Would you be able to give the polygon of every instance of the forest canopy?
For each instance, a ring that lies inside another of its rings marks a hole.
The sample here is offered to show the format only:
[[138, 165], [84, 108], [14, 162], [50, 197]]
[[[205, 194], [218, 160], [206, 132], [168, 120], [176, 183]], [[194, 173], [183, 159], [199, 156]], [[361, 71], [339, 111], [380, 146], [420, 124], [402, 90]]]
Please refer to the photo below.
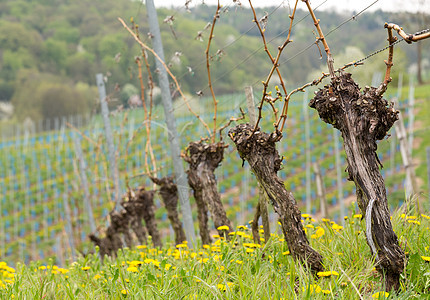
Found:
[[[145, 7], [142, 3], [137, 1], [85, 0], [72, 1], [60, 0], [28, 1], [16, 0], [0, 2], [0, 100], [10, 102], [15, 106], [15, 114], [18, 121], [30, 116], [34, 119], [49, 118], [71, 114], [89, 112], [97, 99], [97, 90], [95, 86], [95, 73], [103, 73], [108, 80], [107, 89], [125, 104], [124, 93], [114, 87], [139, 87], [135, 57], [142, 54], [138, 46], [118, 22], [117, 16], [126, 20], [133, 18], [139, 26], [142, 37], [150, 45]], [[248, 9], [232, 6], [222, 11], [212, 44], [213, 58], [211, 69], [215, 91], [219, 94], [241, 91], [244, 86], [259, 83], [266, 75], [269, 65], [256, 29], [252, 21], [252, 12]], [[212, 19], [215, 8], [204, 4], [187, 12], [184, 7], [174, 10], [163, 8], [158, 11], [166, 60], [179, 80], [184, 91], [193, 95], [199, 91], [207, 92], [207, 82], [204, 52], [208, 33], [204, 28]], [[367, 54], [386, 45], [386, 33], [383, 29], [384, 21], [394, 20], [412, 30], [419, 30], [421, 17], [404, 13], [395, 14], [377, 11], [361, 15], [353, 22], [349, 22], [328, 36], [334, 56], [349, 57], [346, 52], [349, 48], [354, 53]], [[297, 58], [294, 56], [315, 41], [310, 18], [305, 18], [293, 27], [293, 42], [280, 60], [287, 85], [292, 87], [307, 81], [325, 64], [320, 58], [319, 49], [314, 45]], [[286, 5], [256, 10], [259, 16], [269, 13], [266, 36], [270, 42], [269, 46], [274, 48], [283, 41], [288, 25], [289, 9]], [[325, 32], [329, 32], [352, 15], [323, 11], [318, 11]], [[403, 59], [400, 65], [407, 66], [416, 61], [415, 47], [398, 47]], [[383, 60], [379, 57], [375, 60], [369, 60], [369, 64], [373, 64], [372, 72], [384, 69]], [[295, 17], [300, 21], [307, 13], [299, 9]], [[164, 22], [168, 16], [173, 16], [173, 23]], [[368, 79], [373, 74], [363, 74], [361, 78]], [[429, 59], [429, 52], [424, 52], [424, 59]], [[201, 40], [197, 37], [199, 31], [203, 31]], [[149, 57], [154, 72], [154, 59]], [[51, 105], [54, 101], [57, 96], [59, 104]]]

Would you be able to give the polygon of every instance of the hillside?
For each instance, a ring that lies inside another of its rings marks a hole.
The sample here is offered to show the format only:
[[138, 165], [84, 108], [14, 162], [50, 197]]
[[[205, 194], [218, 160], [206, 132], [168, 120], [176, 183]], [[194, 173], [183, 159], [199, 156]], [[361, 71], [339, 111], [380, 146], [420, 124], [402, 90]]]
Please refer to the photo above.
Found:
[[[134, 58], [140, 54], [140, 50], [118, 22], [117, 17], [128, 20], [132, 17], [140, 27], [143, 37], [149, 32], [144, 4], [135, 1], [89, 0], [70, 1], [60, 0], [32, 1], [17, 0], [0, 2], [0, 40], [2, 45], [0, 59], [0, 101], [12, 101], [15, 107], [14, 120], [23, 120], [29, 116], [33, 121], [67, 115], [87, 113], [94, 109], [95, 87], [95, 74], [101, 72], [107, 76], [112, 94], [125, 104], [131, 90], [120, 91], [127, 83], [138, 88], [137, 70]], [[216, 94], [232, 93], [243, 90], [244, 86], [259, 83], [269, 68], [268, 61], [252, 19], [252, 11], [229, 4], [224, 8], [217, 26], [212, 47], [214, 53], [221, 50], [212, 63], [212, 74]], [[193, 95], [198, 91], [208, 92], [204, 56], [208, 32], [202, 29], [212, 18], [215, 8], [202, 5], [187, 13], [184, 8], [174, 11], [165, 8], [158, 11], [167, 61], [172, 64], [172, 69], [180, 81], [184, 91]], [[336, 58], [340, 56], [339, 65], [349, 59], [355, 60], [386, 45], [386, 34], [383, 28], [384, 21], [395, 21], [413, 32], [423, 28], [421, 16], [406, 14], [390, 14], [379, 11], [362, 13], [354, 21], [346, 22], [351, 16], [322, 11], [317, 11]], [[311, 45], [315, 41], [311, 22], [303, 10], [299, 10], [296, 17], [296, 24], [293, 29], [293, 41], [281, 58], [281, 67], [289, 87], [311, 80], [311, 73], [322, 68], [318, 47]], [[269, 20], [266, 33], [270, 46], [274, 48], [281, 43], [288, 27], [288, 7], [281, 6], [257, 10], [259, 16], [269, 13]], [[415, 47], [400, 44], [398, 50], [395, 72], [406, 72], [405, 68], [416, 61]], [[357, 71], [366, 84], [374, 73], [383, 69], [383, 59], [379, 55], [376, 59], [366, 61], [368, 68]], [[198, 31], [203, 31], [203, 42], [196, 39]], [[423, 60], [428, 60], [430, 55], [427, 51], [423, 51]], [[173, 23], [164, 22], [168, 16], [173, 16]], [[350, 46], [354, 48], [354, 56], [348, 55]], [[423, 50], [428, 46], [429, 41], [423, 41]]]

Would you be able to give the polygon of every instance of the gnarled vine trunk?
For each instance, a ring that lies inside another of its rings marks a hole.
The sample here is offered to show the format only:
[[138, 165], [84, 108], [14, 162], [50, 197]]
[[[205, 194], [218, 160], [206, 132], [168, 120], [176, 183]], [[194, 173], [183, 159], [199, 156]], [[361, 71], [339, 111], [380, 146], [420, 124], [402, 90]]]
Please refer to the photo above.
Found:
[[109, 227], [110, 228], [112, 229], [112, 234], [118, 236], [118, 238], [114, 237], [114, 240], [121, 240], [121, 246], [115, 249], [115, 251], [119, 248], [123, 246], [123, 243], [121, 237], [121, 233], [124, 237], [124, 240], [125, 244], [129, 247], [133, 247], [132, 237], [129, 230], [129, 225], [130, 221], [129, 216], [125, 210], [117, 211], [116, 212], [115, 210], [110, 212], [111, 223]]
[[147, 233], [145, 228], [142, 223], [143, 217], [144, 216], [137, 214], [138, 210], [139, 202], [138, 202], [133, 198], [135, 197], [130, 197], [127, 201], [123, 201], [121, 204], [127, 212], [129, 216], [130, 222], [130, 226], [133, 231], [135, 234], [138, 240], [141, 245], [146, 244], [147, 240]]
[[249, 124], [240, 124], [229, 130], [229, 135], [235, 144], [239, 153], [240, 157], [248, 162], [262, 188], [263, 188], [275, 211], [279, 216], [286, 242], [293, 257], [308, 265], [315, 272], [323, 271], [322, 256], [310, 246], [301, 222], [301, 214], [292, 193], [286, 190], [284, 184], [277, 174], [281, 166], [282, 161], [276, 148], [276, 144], [282, 137], [281, 132], [269, 134], [258, 130], [252, 134], [254, 128]]
[[203, 141], [189, 143], [184, 159], [190, 166], [187, 172], [189, 184], [193, 190], [198, 208], [200, 232], [203, 244], [210, 244], [209, 232], [207, 229], [207, 208], [210, 212], [216, 229], [217, 228], [224, 225], [229, 227], [229, 230], [219, 230], [220, 237], [233, 230], [232, 222], [228, 219], [221, 201], [220, 195], [217, 189], [217, 181], [214, 172], [223, 159], [224, 149], [226, 147], [223, 142], [208, 144]]
[[186, 237], [179, 216], [177, 208], [178, 206], [178, 191], [177, 186], [174, 182], [173, 177], [167, 177], [159, 178], [151, 177], [151, 180], [156, 184], [160, 186], [159, 194], [160, 194], [167, 211], [168, 217], [175, 234], [175, 243], [180, 244], [186, 241]]
[[392, 103], [389, 105], [387, 101], [382, 98], [382, 90], [366, 87], [362, 93], [349, 73], [343, 73], [339, 77], [335, 77], [330, 84], [317, 92], [315, 97], [311, 100], [309, 105], [317, 110], [321, 119], [325, 122], [331, 124], [342, 133], [347, 160], [348, 180], [354, 181], [356, 187], [358, 204], [362, 213], [366, 220], [366, 237], [372, 252], [377, 257], [377, 268], [385, 277], [386, 290], [389, 291], [393, 289], [398, 290], [400, 286], [399, 279], [405, 265], [405, 254], [399, 245], [397, 237], [392, 228], [387, 201], [385, 184], [379, 169], [381, 165], [376, 153], [377, 147], [376, 140], [383, 139], [398, 117]]
[[143, 186], [138, 189], [135, 199], [137, 203], [135, 204], [136, 212], [139, 217], [144, 219], [148, 232], [148, 233], [152, 238], [153, 243], [155, 247], [161, 247], [162, 245], [160, 234], [156, 224], [154, 199], [155, 191], [146, 191]]

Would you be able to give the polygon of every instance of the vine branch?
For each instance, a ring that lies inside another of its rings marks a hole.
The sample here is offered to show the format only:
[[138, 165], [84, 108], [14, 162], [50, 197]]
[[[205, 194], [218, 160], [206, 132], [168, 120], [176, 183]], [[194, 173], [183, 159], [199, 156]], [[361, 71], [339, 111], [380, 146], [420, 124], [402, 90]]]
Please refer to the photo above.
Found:
[[218, 101], [216, 99], [212, 84], [211, 78], [210, 65], [210, 57], [209, 53], [211, 42], [212, 42], [213, 34], [216, 22], [219, 17], [219, 11], [221, 7], [219, 0], [218, 2], [216, 12], [215, 12], [212, 23], [209, 37], [207, 47], [205, 51], [206, 58], [206, 62], [208, 77], [208, 83], [213, 100], [214, 108], [213, 126], [213, 131], [211, 139], [211, 142], [214, 143], [215, 141], [216, 131], [217, 109], [217, 105]]
[[[257, 18], [255, 10], [252, 4], [251, 0], [249, 0], [250, 6], [254, 16], [254, 20], [253, 20], [256, 24], [262, 38], [265, 52], [267, 53], [272, 63], [272, 67], [266, 79], [263, 83], [263, 91], [262, 98], [258, 107], [258, 111], [259, 111], [257, 120], [253, 130], [253, 134], [257, 129], [260, 121], [262, 117], [262, 108], [267, 95], [267, 90], [268, 84], [275, 70], [277, 73], [280, 80], [281, 86], [286, 96], [287, 95], [287, 91], [282, 77], [279, 68], [279, 60], [283, 50], [292, 41], [290, 40], [292, 28], [293, 21], [297, 6], [298, 0], [296, 0], [292, 15], [290, 15], [290, 24], [288, 34], [286, 39], [282, 45], [278, 47], [278, 52], [276, 58], [273, 57], [268, 49], [267, 44], [265, 37], [264, 31], [261, 26]], [[276, 129], [279, 125], [279, 123], [282, 118], [286, 118], [286, 113], [288, 109], [288, 101], [285, 101], [283, 110], [280, 118], [275, 125]]]
[[385, 75], [384, 80], [378, 88], [377, 92], [380, 96], [386, 91], [387, 85], [391, 82], [392, 78], [390, 76], [391, 69], [393, 65], [394, 45], [398, 38], [394, 36], [392, 30], [396, 30], [400, 37], [402, 37], [409, 45], [413, 42], [417, 42], [430, 37], [430, 31], [427, 30], [423, 32], [414, 34], [406, 34], [403, 30], [403, 28], [396, 24], [392, 23], [385, 23], [384, 28], [388, 29], [387, 30], [388, 36], [389, 50], [388, 59], [384, 61], [386, 65], [386, 71]]
[[332, 79], [335, 77], [334, 66], [334, 60], [330, 51], [330, 49], [325, 38], [321, 28], [319, 24], [320, 20], [316, 18], [316, 17], [311, 6], [310, 5], [309, 0], [302, 0], [306, 5], [312, 18], [314, 22], [314, 24], [318, 32], [319, 36], [316, 42], [321, 41], [324, 47], [325, 51], [327, 55], [327, 63], [330, 75]]
[[139, 45], [145, 49], [146, 50], [152, 53], [155, 57], [163, 66], [167, 72], [174, 82], [181, 96], [186, 104], [188, 109], [203, 125], [207, 130], [210, 135], [211, 131], [205, 121], [201, 119], [199, 115], [194, 112], [191, 108], [190, 104], [188, 102], [187, 98], [180, 87], [179, 83], [176, 78], [165, 63], [158, 55], [154, 50], [141, 41], [137, 36], [127, 25], [119, 16], [118, 18], [119, 22], [122, 24], [125, 29], [129, 32]]

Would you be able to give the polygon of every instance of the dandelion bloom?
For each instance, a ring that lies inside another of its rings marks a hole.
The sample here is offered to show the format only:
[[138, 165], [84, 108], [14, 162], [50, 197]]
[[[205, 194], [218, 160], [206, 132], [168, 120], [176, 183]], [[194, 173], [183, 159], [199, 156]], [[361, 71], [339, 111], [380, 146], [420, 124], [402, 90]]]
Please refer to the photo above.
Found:
[[326, 277], [335, 276], [339, 276], [339, 273], [335, 271], [326, 271], [324, 272], [319, 272], [316, 274], [320, 277]]
[[220, 226], [216, 229], [219, 230], [229, 230], [229, 227], [227, 225], [223, 225], [221, 226]]
[[389, 295], [389, 293], [387, 292], [378, 292], [374, 294], [373, 293], [372, 298], [377, 299], [383, 298], [381, 299], [383, 299], [388, 297]]

